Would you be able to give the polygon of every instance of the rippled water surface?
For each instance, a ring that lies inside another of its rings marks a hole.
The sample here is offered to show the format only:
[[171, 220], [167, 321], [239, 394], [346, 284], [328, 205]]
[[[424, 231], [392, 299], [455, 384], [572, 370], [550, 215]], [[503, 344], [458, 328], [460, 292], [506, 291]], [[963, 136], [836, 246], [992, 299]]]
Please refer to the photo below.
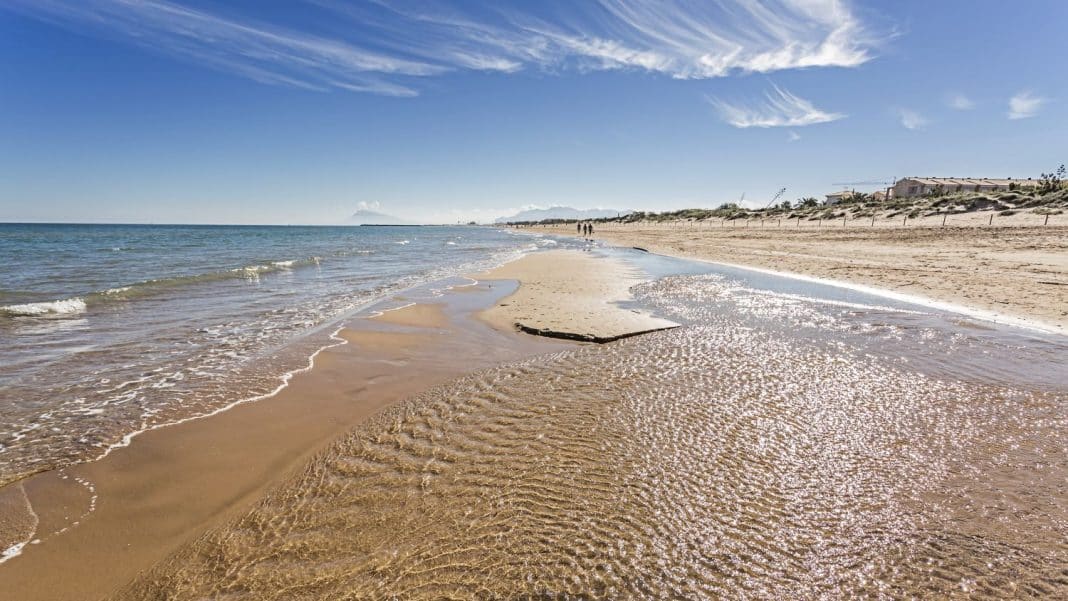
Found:
[[664, 278], [636, 289], [639, 303], [686, 324], [678, 329], [548, 356], [475, 374], [387, 411], [338, 442], [296, 479], [277, 490], [243, 518], [200, 539], [132, 585], [121, 597], [164, 599], [431, 599], [598, 598], [602, 599], [1068, 597], [1068, 421], [1063, 342], [953, 320], [917, 307], [878, 305], [869, 297], [817, 298], [783, 284], [775, 291], [723, 271]]
[[516, 252], [536, 247], [538, 240], [488, 228], [432, 227], [293, 227], [38, 225], [0, 224], [0, 393], [0, 484], [28, 474], [96, 456], [138, 430], [204, 413], [275, 390], [289, 372], [306, 366], [310, 354], [330, 341], [331, 324], [354, 309], [408, 286], [492, 264]]

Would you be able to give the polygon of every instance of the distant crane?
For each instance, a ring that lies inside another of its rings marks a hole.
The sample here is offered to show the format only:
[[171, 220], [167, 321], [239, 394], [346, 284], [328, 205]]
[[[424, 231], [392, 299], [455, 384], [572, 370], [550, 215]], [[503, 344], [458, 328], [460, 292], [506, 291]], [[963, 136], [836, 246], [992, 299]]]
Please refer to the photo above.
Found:
[[786, 191], [785, 187], [779, 190], [771, 200], [765, 207], [765, 209], [769, 208], [774, 204], [781, 198], [782, 198]]
[[896, 184], [896, 178], [889, 180], [872, 180], [852, 182], [845, 182], [833, 183], [832, 186], [852, 187], [859, 186], [872, 186], [879, 185], [883, 186]]

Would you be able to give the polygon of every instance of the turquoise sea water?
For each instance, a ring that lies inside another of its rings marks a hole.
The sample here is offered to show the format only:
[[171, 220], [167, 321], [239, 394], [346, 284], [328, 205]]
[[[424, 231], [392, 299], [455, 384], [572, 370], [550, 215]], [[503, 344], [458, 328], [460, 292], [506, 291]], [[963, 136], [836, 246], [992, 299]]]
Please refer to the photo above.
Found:
[[468, 227], [293, 227], [0, 224], [0, 443], [0, 483], [43, 469], [96, 456], [138, 430], [219, 409], [243, 398], [269, 393], [280, 385], [285, 374], [307, 365], [308, 356], [328, 343], [339, 319], [367, 304], [406, 287], [498, 263], [519, 252], [557, 243], [492, 228]]

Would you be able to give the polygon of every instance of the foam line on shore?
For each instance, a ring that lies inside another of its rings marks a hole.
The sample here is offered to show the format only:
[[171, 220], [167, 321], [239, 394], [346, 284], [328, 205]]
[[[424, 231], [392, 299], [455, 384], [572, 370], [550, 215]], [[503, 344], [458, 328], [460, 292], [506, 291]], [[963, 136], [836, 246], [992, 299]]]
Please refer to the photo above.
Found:
[[282, 381], [276, 388], [269, 392], [237, 400], [207, 413], [191, 416], [177, 420], [152, 425], [127, 434], [119, 441], [108, 446], [103, 453], [89, 461], [95, 461], [105, 458], [114, 450], [128, 446], [138, 436], [146, 432], [190, 422], [214, 416], [244, 404], [264, 400], [275, 396], [287, 387], [294, 376], [309, 371], [314, 368], [316, 358], [323, 351], [349, 343], [338, 334], [346, 327], [342, 324], [329, 337], [336, 342], [321, 347], [309, 356], [307, 365], [287, 372], [280, 377]]
[[416, 305], [416, 302], [409, 302], [409, 303], [396, 307], [378, 310], [374, 310], [371, 314], [359, 317], [359, 319], [374, 319], [382, 316], [388, 313], [408, 308]]

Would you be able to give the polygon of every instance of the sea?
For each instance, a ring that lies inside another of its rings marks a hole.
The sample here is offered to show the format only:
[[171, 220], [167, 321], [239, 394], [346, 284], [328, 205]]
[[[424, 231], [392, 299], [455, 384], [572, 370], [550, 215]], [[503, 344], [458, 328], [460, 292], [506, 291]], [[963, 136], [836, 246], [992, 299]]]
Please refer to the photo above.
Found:
[[569, 244], [492, 227], [322, 227], [33, 224], [0, 224], [0, 485], [42, 471], [100, 457], [145, 430], [204, 415], [275, 392], [319, 350], [333, 343], [333, 335], [344, 318], [401, 290], [490, 267], [541, 247]]

